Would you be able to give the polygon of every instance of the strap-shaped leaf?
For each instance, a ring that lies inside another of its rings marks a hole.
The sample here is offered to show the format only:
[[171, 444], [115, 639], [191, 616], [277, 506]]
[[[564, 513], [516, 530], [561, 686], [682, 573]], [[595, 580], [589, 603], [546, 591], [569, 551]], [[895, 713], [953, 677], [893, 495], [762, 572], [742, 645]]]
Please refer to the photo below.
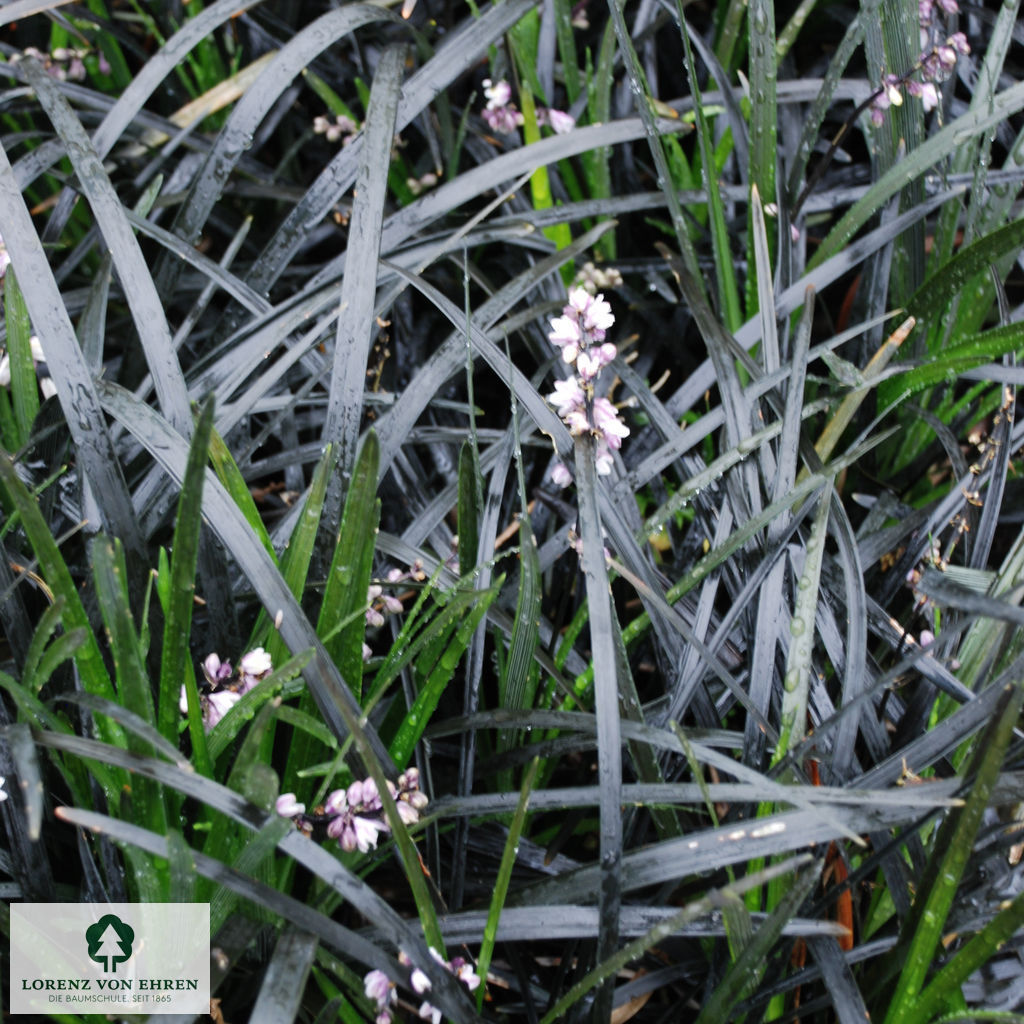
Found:
[[[317, 627], [317, 636], [324, 637], [334, 634], [324, 645], [354, 691], [357, 699], [361, 699], [363, 666], [362, 647], [365, 630], [365, 620], [354, 614], [366, 606], [371, 576], [375, 546], [373, 542], [379, 525], [380, 501], [376, 498], [380, 452], [376, 434], [371, 430], [366, 436], [353, 467], [339, 529], [336, 535], [329, 535], [334, 546]], [[335, 633], [336, 628], [347, 620], [348, 624]]]
[[95, 493], [104, 495], [98, 509], [103, 525], [111, 535], [120, 537], [128, 550], [143, 560], [144, 546], [118, 458], [111, 440], [89, 368], [84, 358], [62, 297], [5, 151], [0, 144], [0, 207], [4, 212], [3, 239], [17, 273], [28, 312], [36, 332], [45, 339], [48, 364], [76, 451], [77, 462]]
[[165, 625], [163, 639], [157, 727], [169, 742], [177, 742], [181, 688], [185, 687], [190, 709], [190, 736], [197, 770], [209, 774], [209, 765], [195, 688], [190, 684], [195, 675], [185, 667], [190, 657], [189, 645], [202, 515], [202, 488], [213, 423], [213, 403], [210, 399], [203, 407], [195, 428], [179, 499], [164, 605]]

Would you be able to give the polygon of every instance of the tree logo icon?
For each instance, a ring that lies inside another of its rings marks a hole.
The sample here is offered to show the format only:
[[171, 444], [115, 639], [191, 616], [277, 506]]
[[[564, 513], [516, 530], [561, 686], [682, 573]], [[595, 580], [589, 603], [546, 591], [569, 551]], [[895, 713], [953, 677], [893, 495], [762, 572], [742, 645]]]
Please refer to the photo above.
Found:
[[117, 965], [130, 959], [135, 935], [133, 928], [113, 914], [106, 914], [95, 923], [86, 929], [85, 935], [88, 945], [88, 954], [91, 959], [103, 965], [104, 973], [116, 972]]

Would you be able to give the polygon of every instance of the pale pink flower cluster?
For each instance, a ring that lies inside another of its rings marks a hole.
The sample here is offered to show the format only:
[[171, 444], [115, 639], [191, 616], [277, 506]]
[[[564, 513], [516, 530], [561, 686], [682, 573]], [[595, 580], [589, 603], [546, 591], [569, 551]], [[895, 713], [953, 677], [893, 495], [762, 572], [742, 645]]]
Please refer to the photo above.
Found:
[[[401, 614], [404, 609], [400, 600], [392, 595], [385, 593], [381, 584], [373, 584], [368, 587], [367, 600], [368, 605], [365, 615], [366, 626], [378, 629], [385, 624], [386, 615]], [[423, 579], [422, 565], [417, 565], [407, 572], [397, 569], [390, 570], [385, 578], [388, 583], [394, 585], [409, 579]], [[362, 652], [364, 661], [372, 657], [372, 649], [364, 642]]]
[[536, 111], [536, 117], [539, 125], [550, 127], [556, 134], [566, 134], [572, 131], [576, 126], [576, 120], [569, 113], [552, 108], [538, 107]]
[[[280, 816], [294, 820], [297, 827], [308, 834], [312, 832], [314, 824], [326, 822], [326, 835], [337, 840], [341, 849], [347, 852], [357, 851], [364, 853], [376, 848], [379, 833], [389, 831], [378, 789], [371, 776], [363, 780], [356, 780], [346, 788], [333, 790], [313, 816], [306, 816], [306, 806], [298, 801], [294, 793], [281, 794], [276, 803], [276, 811]], [[397, 785], [387, 779], [388, 791], [395, 802], [401, 820], [408, 826], [418, 822], [420, 812], [429, 802], [428, 797], [419, 789], [419, 769], [409, 768], [399, 776]]]
[[[483, 83], [484, 92], [487, 102], [481, 115], [493, 131], [503, 134], [511, 134], [524, 123], [523, 115], [511, 101], [511, 86], [505, 79], [495, 83], [486, 78]], [[576, 125], [575, 118], [563, 111], [545, 107], [536, 107], [537, 124], [549, 126], [556, 134], [564, 134], [573, 130]]]
[[11, 261], [2, 237], [0, 235], [0, 279], [3, 278]]
[[319, 116], [314, 119], [313, 126], [315, 134], [323, 134], [329, 143], [341, 140], [343, 146], [350, 144], [359, 130], [359, 126], [350, 118], [343, 114], [339, 114], [332, 120], [325, 116]]
[[[210, 731], [240, 699], [271, 673], [273, 667], [271, 656], [260, 646], [242, 655], [236, 673], [230, 662], [222, 662], [216, 653], [209, 654], [203, 663], [204, 682], [198, 687], [205, 730]], [[183, 715], [188, 713], [188, 704], [185, 686], [181, 686], [179, 707]]]
[[[610, 475], [614, 462], [612, 452], [619, 449], [629, 431], [608, 398], [594, 396], [594, 384], [601, 370], [617, 356], [616, 346], [605, 340], [607, 331], [615, 322], [609, 304], [601, 294], [595, 294], [580, 286], [572, 288], [562, 314], [550, 321], [549, 339], [561, 352], [563, 361], [575, 367], [576, 375], [567, 379], [555, 381], [555, 390], [547, 398], [575, 437], [591, 432], [597, 440], [596, 467], [600, 475]], [[565, 486], [572, 480], [568, 468], [559, 463], [552, 472], [552, 481], [558, 486]]]
[[[25, 47], [22, 53], [12, 55], [10, 61], [15, 63], [26, 56], [36, 59], [48, 74], [59, 80], [82, 81], [86, 78], [86, 68], [83, 60], [91, 52], [88, 48], [78, 49], [58, 47], [49, 53], [42, 52], [37, 47]], [[98, 55], [98, 70], [104, 74], [109, 74], [111, 69], [101, 51]]]
[[[382, 970], [372, 970], [364, 976], [364, 991], [368, 999], [375, 1002], [377, 1010], [375, 1024], [391, 1024], [393, 1017], [392, 1007], [397, 1003], [397, 993], [395, 985]], [[479, 987], [481, 980], [470, 963], [459, 956], [447, 962], [432, 946], [429, 951], [434, 960], [459, 979], [472, 992]], [[405, 968], [412, 968], [409, 983], [416, 995], [421, 997], [431, 990], [432, 985], [425, 972], [414, 966], [413, 961], [404, 951], [400, 951], [398, 959]], [[418, 1018], [440, 1024], [442, 1012], [425, 999], [418, 1009]]]
[[511, 85], [503, 80], [495, 83], [486, 78], [483, 83], [484, 93], [487, 100], [482, 116], [493, 131], [503, 134], [511, 134], [525, 122], [523, 116], [511, 101]]
[[960, 55], [970, 54], [970, 48], [965, 34], [959, 31], [948, 35], [940, 15], [951, 16], [959, 13], [958, 0], [918, 0], [921, 51], [915, 70], [920, 70], [922, 80], [889, 74], [883, 76], [881, 89], [872, 101], [870, 114], [873, 124], [880, 125], [884, 122], [885, 112], [891, 106], [901, 106], [903, 97], [901, 91], [904, 86], [910, 95], [921, 100], [926, 114], [939, 106], [939, 96], [936, 83], [944, 82], [952, 74]]
[[603, 289], [622, 287], [623, 279], [619, 269], [612, 267], [599, 267], [589, 260], [575, 276], [574, 285], [583, 288], [594, 296]]

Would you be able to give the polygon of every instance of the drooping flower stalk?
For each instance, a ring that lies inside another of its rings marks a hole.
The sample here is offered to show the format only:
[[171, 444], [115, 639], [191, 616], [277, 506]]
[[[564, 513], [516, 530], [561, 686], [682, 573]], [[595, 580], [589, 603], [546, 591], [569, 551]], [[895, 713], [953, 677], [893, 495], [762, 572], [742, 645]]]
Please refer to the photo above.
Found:
[[[357, 850], [363, 854], [376, 847], [379, 835], [390, 831], [376, 784], [372, 778], [354, 781], [346, 788], [333, 790], [322, 805], [307, 814], [305, 805], [297, 801], [295, 794], [286, 792], [277, 799], [276, 809], [278, 814], [292, 820], [301, 831], [311, 835], [316, 826], [326, 825], [326, 836], [337, 840], [341, 849], [348, 853]], [[430, 799], [419, 788], [419, 771], [413, 767], [401, 774], [396, 784], [388, 780], [388, 789], [403, 823], [408, 826], [418, 822], [420, 813], [427, 805]]]
[[[237, 674], [230, 662], [222, 662], [216, 652], [208, 654], [202, 665], [204, 680], [198, 687], [205, 731], [209, 732], [240, 699], [271, 673], [273, 668], [271, 657], [262, 647], [257, 647], [243, 655], [239, 661]], [[181, 686], [179, 706], [182, 714], [188, 714], [188, 703], [185, 685]]]
[[[367, 997], [376, 1004], [377, 1012], [374, 1024], [392, 1024], [392, 1008], [398, 1001], [396, 986], [383, 971], [374, 969], [364, 976], [364, 991]], [[481, 980], [470, 963], [461, 957], [455, 957], [450, 961], [445, 960], [432, 946], [429, 951], [434, 960], [465, 985], [471, 993], [479, 987]], [[404, 951], [400, 951], [398, 958], [403, 967], [412, 968], [408, 983], [417, 996], [423, 996], [433, 988], [427, 974], [416, 966], [410, 957]], [[424, 999], [418, 1009], [418, 1017], [439, 1024], [442, 1018], [441, 1011]]]

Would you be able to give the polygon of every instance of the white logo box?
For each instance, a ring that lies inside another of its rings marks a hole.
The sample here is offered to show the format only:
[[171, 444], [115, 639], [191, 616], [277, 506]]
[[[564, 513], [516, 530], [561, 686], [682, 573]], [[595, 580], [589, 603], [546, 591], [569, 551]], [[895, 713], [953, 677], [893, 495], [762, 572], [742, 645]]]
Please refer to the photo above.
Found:
[[11, 903], [10, 1013], [15, 1014], [63, 1013], [150, 1014], [209, 1013], [210, 959], [209, 904], [151, 904]]

